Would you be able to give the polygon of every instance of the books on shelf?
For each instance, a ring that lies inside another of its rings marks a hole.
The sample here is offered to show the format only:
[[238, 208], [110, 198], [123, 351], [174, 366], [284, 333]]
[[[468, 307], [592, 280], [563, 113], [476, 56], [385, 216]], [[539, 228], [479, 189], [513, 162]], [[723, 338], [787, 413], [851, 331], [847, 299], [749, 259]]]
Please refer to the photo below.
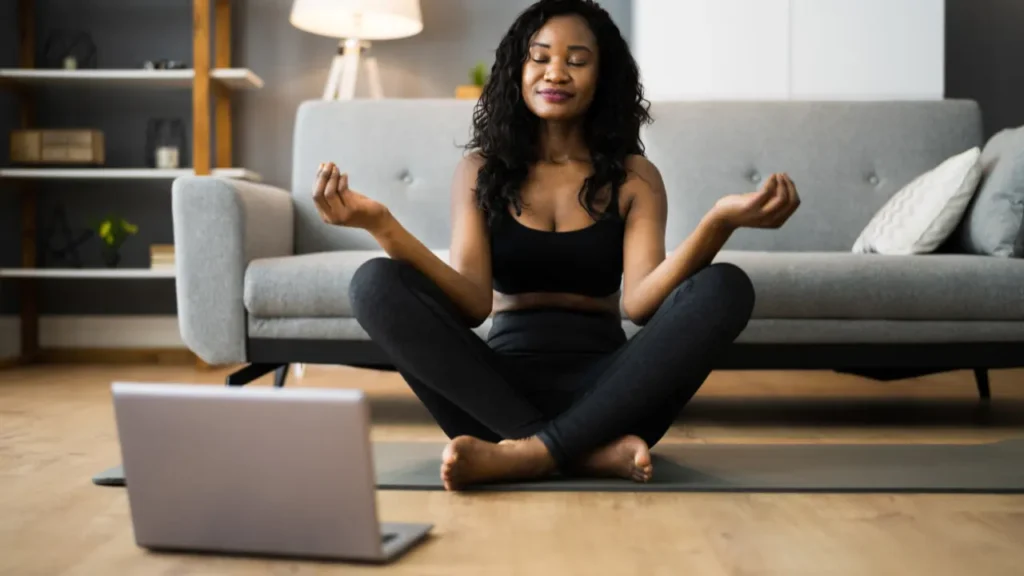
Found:
[[150, 246], [151, 264], [151, 269], [156, 270], [175, 270], [175, 257], [173, 244], [154, 244]]

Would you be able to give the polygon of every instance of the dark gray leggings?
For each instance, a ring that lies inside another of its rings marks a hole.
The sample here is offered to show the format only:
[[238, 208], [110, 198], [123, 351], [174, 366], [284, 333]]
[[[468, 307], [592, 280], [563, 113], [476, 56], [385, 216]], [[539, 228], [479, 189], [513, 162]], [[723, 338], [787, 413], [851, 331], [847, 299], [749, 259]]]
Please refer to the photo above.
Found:
[[556, 309], [544, 309], [496, 314], [486, 341], [473, 332], [455, 305], [434, 283], [408, 263], [381, 257], [367, 262], [356, 271], [349, 290], [355, 316], [374, 342], [387, 353], [397, 369], [448, 436], [470, 435], [492, 442], [538, 436], [562, 469], [597, 448], [626, 434], [637, 434], [653, 447], [706, 379], [717, 354], [726, 349], [746, 326], [754, 304], [754, 291], [748, 276], [735, 265], [720, 263], [703, 268], [672, 291], [649, 322], [628, 342], [618, 316]]

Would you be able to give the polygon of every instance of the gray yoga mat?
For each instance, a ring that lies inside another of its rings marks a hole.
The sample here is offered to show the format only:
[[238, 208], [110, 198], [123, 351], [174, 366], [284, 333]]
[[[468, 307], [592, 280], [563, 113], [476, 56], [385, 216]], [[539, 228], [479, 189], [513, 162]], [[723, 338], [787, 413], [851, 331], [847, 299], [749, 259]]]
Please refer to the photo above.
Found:
[[[746, 444], [661, 444], [654, 449], [654, 478], [646, 485], [618, 479], [555, 478], [540, 481], [493, 484], [469, 488], [476, 491], [605, 491], [700, 492], [872, 492], [949, 493], [1024, 493], [1024, 440], [1008, 440], [995, 443], [966, 445], [818, 444], [788, 445]], [[389, 490], [443, 490], [439, 475], [442, 443], [381, 442], [373, 447], [379, 489]], [[97, 485], [124, 486], [124, 475], [119, 466], [96, 475], [93, 480]]]

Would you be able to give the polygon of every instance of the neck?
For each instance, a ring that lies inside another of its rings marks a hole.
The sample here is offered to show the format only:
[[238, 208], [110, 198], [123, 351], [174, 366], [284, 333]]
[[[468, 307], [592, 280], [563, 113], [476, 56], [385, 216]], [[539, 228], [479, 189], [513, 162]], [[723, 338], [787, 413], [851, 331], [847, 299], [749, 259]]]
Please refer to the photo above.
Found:
[[584, 138], [582, 122], [576, 121], [566, 122], [548, 121], [541, 123], [539, 134], [539, 155], [538, 160], [542, 162], [563, 163], [572, 161], [589, 160], [589, 153]]

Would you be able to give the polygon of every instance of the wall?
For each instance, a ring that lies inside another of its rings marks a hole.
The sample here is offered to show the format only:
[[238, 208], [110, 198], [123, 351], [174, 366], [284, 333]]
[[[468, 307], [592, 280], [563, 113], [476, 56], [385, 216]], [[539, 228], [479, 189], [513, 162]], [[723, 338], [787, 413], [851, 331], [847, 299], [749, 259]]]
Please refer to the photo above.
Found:
[[947, 71], [946, 94], [952, 98], [973, 98], [980, 103], [984, 118], [986, 135], [990, 136], [1000, 129], [1024, 125], [1024, 67], [1021, 63], [1021, 57], [1024, 53], [1024, 3], [1020, 0], [947, 0], [947, 46], [946, 63]]
[[[266, 82], [266, 89], [244, 95], [237, 108], [238, 151], [243, 159], [262, 173], [268, 181], [286, 187], [291, 180], [291, 133], [295, 109], [303, 100], [319, 98], [326, 78], [326, 71], [338, 42], [301, 31], [287, 23], [291, 2], [283, 0], [251, 0], [236, 4], [236, 63], [254, 68]], [[532, 0], [421, 0], [424, 28], [423, 33], [411, 38], [373, 43], [372, 53], [378, 59], [385, 95], [412, 98], [451, 97], [457, 85], [467, 82], [469, 69], [481, 59], [490, 67], [497, 43], [520, 12], [531, 4]], [[630, 0], [605, 0], [601, 2], [628, 38], [631, 27]], [[365, 86], [360, 85], [356, 95], [365, 95]]]
[[[0, 267], [20, 265], [20, 247], [19, 242], [20, 212], [17, 194], [11, 187], [0, 181]], [[4, 317], [17, 313], [17, 288], [13, 282], [0, 281], [0, 359], [11, 356], [15, 348], [10, 335], [17, 332], [17, 325]], [[0, 65], [9, 65], [17, 62], [16, 4], [12, 2], [0, 2]], [[17, 101], [11, 91], [0, 89], [0, 159], [9, 158], [9, 140], [6, 135], [16, 126], [18, 121]]]
[[[235, 163], [260, 172], [268, 183], [288, 188], [291, 178], [291, 146], [294, 111], [303, 100], [319, 98], [336, 41], [297, 30], [288, 23], [291, 0], [249, 0], [233, 3], [233, 65], [253, 68], [267, 83], [262, 90], [235, 94]], [[478, 60], [490, 65], [497, 42], [529, 0], [421, 0], [425, 31], [416, 37], [373, 44], [387, 97], [450, 97]], [[150, 0], [138, 3], [121, 0], [36, 0], [39, 43], [55, 28], [84, 29], [95, 37], [99, 67], [137, 67], [147, 58], [191, 59], [191, 3], [180, 0]], [[183, 117], [190, 130], [191, 97], [189, 91], [97, 89], [80, 91], [48, 90], [40, 92], [39, 124], [43, 126], [89, 125], [105, 130], [109, 163], [118, 166], [140, 166], [147, 119], [154, 116]], [[63, 206], [76, 233], [86, 228], [90, 220], [113, 210], [140, 226], [140, 235], [126, 243], [123, 266], [148, 266], [148, 244], [172, 241], [169, 186], [165, 183], [124, 183], [98, 182], [40, 186], [40, 228], [48, 227], [55, 207]], [[173, 280], [87, 281], [39, 281], [42, 314], [74, 316], [105, 315], [170, 315], [175, 313]], [[20, 206], [12, 187], [0, 181], [0, 267], [20, 266]], [[0, 67], [15, 66], [17, 61], [16, 2], [0, 2]], [[18, 313], [17, 282], [0, 282], [0, 351], [9, 346], [10, 316]], [[9, 92], [0, 91], [0, 164], [8, 157], [6, 134], [18, 121], [16, 102]], [[630, 26], [630, 0], [604, 0], [601, 4], [607, 8], [628, 37]], [[87, 266], [100, 265], [96, 241], [81, 249]], [[53, 341], [45, 322], [43, 339]], [[71, 103], [79, 108], [70, 114]]]
[[637, 0], [633, 1], [635, 49], [651, 99], [831, 100], [870, 99], [941, 99], [943, 91], [944, 0], [717, 0]]

